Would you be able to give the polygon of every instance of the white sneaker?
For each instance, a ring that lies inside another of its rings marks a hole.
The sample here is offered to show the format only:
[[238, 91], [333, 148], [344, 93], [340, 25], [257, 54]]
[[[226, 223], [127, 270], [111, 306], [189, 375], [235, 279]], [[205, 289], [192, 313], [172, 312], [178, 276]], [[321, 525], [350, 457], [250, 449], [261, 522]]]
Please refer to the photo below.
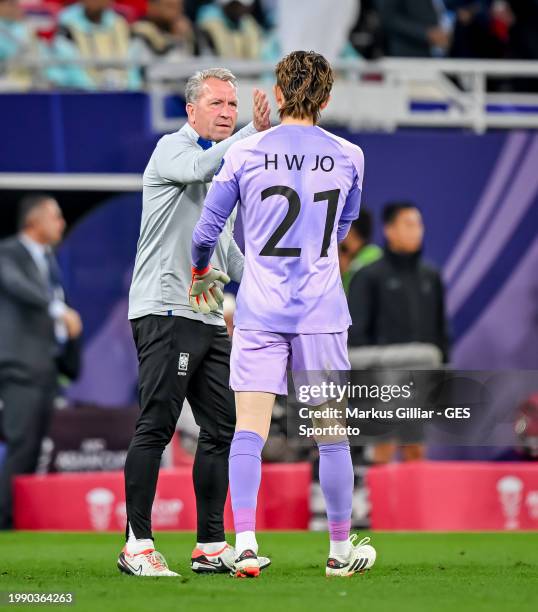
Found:
[[[196, 573], [227, 573], [235, 571], [235, 567], [236, 551], [230, 545], [226, 544], [221, 550], [211, 554], [205, 553], [196, 547], [191, 554], [191, 569]], [[266, 557], [258, 557], [260, 570], [268, 567], [271, 563], [270, 559]]]
[[369, 537], [362, 538], [356, 546], [354, 543], [357, 538], [357, 534], [352, 534], [349, 539], [351, 543], [351, 550], [347, 559], [336, 557], [329, 557], [326, 567], [326, 576], [330, 577], [334, 576], [349, 577], [356, 573], [363, 573], [373, 567], [376, 559], [376, 551], [373, 546], [369, 545], [370, 539]]
[[124, 573], [129, 575], [140, 576], [167, 577], [180, 577], [178, 573], [169, 570], [167, 563], [163, 555], [154, 549], [148, 549], [140, 553], [131, 555], [124, 548], [118, 558], [117, 565], [119, 570]]

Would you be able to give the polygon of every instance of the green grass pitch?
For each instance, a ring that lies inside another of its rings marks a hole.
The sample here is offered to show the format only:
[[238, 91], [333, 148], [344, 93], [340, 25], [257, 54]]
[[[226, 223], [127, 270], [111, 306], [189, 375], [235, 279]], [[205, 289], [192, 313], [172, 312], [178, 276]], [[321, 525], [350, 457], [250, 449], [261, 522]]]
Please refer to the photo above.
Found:
[[[273, 563], [259, 578], [238, 580], [225, 576], [197, 576], [190, 571], [188, 563], [194, 538], [191, 533], [158, 533], [157, 547], [166, 557], [171, 568], [182, 573], [182, 579], [137, 578], [121, 575], [114, 565], [123, 541], [120, 534], [0, 532], [0, 592], [74, 592], [75, 604], [66, 609], [106, 612], [110, 610], [181, 611], [275, 612], [355, 610], [362, 612], [390, 611], [475, 612], [507, 611], [522, 612], [538, 610], [538, 533], [372, 533], [372, 543], [379, 553], [373, 571], [347, 579], [324, 578], [328, 536], [323, 533], [292, 532], [260, 533], [258, 537], [262, 553], [271, 556]], [[0, 606], [10, 608], [23, 606]]]

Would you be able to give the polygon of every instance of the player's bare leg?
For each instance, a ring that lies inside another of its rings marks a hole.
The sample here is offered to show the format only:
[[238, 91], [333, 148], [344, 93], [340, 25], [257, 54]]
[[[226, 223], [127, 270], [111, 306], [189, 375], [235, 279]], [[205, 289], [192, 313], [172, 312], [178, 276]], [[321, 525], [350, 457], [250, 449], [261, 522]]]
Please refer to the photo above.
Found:
[[236, 535], [236, 548], [235, 577], [257, 577], [260, 573], [260, 562], [257, 555], [258, 549], [255, 533], [255, 522], [258, 491], [261, 479], [261, 453], [268, 435], [275, 395], [270, 393], [254, 392], [236, 392], [236, 406], [237, 418], [236, 429], [230, 451], [229, 468], [230, 490]]
[[272, 412], [275, 400], [275, 395], [271, 393], [261, 392], [252, 392], [243, 391], [235, 393], [236, 405], [236, 432], [243, 430], [253, 431], [262, 437], [265, 442], [268, 436], [271, 420]]

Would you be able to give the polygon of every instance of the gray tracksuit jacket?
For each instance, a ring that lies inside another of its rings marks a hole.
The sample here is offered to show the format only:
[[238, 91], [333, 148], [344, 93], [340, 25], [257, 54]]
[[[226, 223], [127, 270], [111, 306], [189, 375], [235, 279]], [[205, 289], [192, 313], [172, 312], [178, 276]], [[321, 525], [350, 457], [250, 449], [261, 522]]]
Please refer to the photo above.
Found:
[[[207, 192], [214, 174], [219, 168], [225, 152], [236, 141], [256, 133], [252, 122], [232, 136], [217, 144], [202, 139], [190, 125], [186, 124], [178, 131], [160, 139], [150, 159], [143, 176], [143, 204], [141, 226], [132, 281], [129, 294], [129, 319], [134, 319], [150, 314], [173, 315], [201, 321], [207, 324], [224, 325], [222, 307], [218, 312], [205, 315], [192, 312], [187, 295], [191, 280], [191, 245], [193, 229], [199, 219]], [[234, 211], [223, 230], [211, 260], [213, 266], [225, 272], [235, 281], [240, 281], [243, 270], [243, 256], [233, 238]]]

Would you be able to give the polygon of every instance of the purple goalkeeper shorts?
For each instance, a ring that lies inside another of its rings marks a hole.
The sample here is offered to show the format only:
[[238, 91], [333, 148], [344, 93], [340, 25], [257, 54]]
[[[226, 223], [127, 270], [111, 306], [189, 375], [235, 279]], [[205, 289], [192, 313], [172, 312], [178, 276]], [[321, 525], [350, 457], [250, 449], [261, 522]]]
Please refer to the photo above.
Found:
[[317, 380], [317, 373], [332, 371], [348, 371], [350, 367], [347, 349], [347, 331], [336, 333], [302, 334], [284, 334], [262, 331], [234, 329], [230, 365], [230, 387], [235, 391], [253, 391], [273, 393], [277, 395], [288, 395], [287, 368], [303, 378], [311, 372]]

